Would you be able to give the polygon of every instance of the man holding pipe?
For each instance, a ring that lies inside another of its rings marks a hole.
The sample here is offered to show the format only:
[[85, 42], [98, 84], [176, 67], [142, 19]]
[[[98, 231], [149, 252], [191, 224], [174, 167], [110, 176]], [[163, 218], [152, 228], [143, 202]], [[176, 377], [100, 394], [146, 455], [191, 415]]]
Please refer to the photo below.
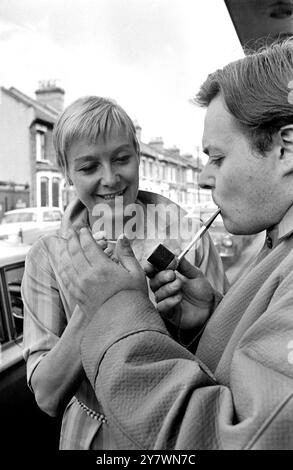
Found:
[[[209, 159], [201, 175], [200, 186], [211, 189], [214, 201], [220, 209], [226, 229], [233, 234], [254, 234], [267, 230], [266, 243], [246, 275], [237, 281], [221, 300], [210, 284], [198, 270], [182, 259], [176, 272], [168, 270], [157, 273], [148, 268], [157, 302], [157, 311], [148, 299], [145, 276], [134, 256], [127, 239], [122, 237], [118, 243], [119, 264], [113, 263], [95, 243], [87, 229], [82, 229], [79, 235], [72, 234], [65, 255], [78, 264], [79, 243], [84, 253], [83, 280], [75, 279], [67, 262], [66, 280], [79, 303], [96, 312], [81, 342], [81, 358], [87, 375], [103, 408], [109, 428], [119, 449], [293, 449], [293, 363], [292, 359], [293, 335], [293, 102], [290, 98], [290, 83], [293, 79], [293, 41], [288, 40], [245, 57], [208, 76], [194, 101], [207, 108], [202, 146]], [[181, 345], [172, 338], [158, 312], [168, 321], [168, 316], [184, 303], [181, 327], [196, 339], [189, 349]]]

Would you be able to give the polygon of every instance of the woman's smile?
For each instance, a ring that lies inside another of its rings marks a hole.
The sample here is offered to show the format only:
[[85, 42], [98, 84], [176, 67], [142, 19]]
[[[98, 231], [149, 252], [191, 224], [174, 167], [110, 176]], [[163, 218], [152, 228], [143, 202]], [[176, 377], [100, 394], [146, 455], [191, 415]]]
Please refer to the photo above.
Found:
[[117, 197], [123, 196], [126, 190], [126, 188], [120, 191], [114, 192], [103, 194], [98, 193], [96, 194], [97, 196], [102, 198], [106, 200], [111, 200], [116, 198]]

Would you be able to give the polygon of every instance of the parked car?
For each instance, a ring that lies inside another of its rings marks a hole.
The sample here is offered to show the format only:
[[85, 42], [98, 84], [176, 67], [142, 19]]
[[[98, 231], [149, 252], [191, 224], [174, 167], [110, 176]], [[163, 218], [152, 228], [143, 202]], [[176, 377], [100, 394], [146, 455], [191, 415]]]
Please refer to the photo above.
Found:
[[0, 225], [0, 240], [6, 240], [11, 242], [29, 244], [33, 244], [41, 235], [54, 233], [60, 226], [63, 213], [59, 207], [32, 207], [30, 208], [18, 209], [5, 212]]
[[58, 449], [59, 419], [51, 418], [40, 410], [35, 401], [34, 396], [27, 385], [25, 364], [22, 353], [23, 317], [23, 304], [20, 291], [22, 278], [24, 272], [25, 258], [31, 246], [27, 245], [12, 246], [8, 242], [0, 241], [0, 405], [1, 427], [1, 446], [3, 450], [10, 448], [17, 450], [23, 449], [36, 451], [35, 449], [51, 450]]

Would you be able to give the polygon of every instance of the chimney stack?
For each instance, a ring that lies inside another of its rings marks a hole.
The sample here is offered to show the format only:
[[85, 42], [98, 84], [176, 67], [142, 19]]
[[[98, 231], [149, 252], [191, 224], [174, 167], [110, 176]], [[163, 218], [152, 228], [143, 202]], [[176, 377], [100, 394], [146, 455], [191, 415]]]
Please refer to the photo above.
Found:
[[164, 148], [164, 143], [162, 137], [157, 137], [150, 140], [149, 145], [156, 149], [158, 151], [162, 151]]
[[180, 149], [175, 145], [169, 148], [168, 149], [168, 150], [171, 154], [173, 157], [178, 158], [180, 157]]
[[142, 129], [137, 120], [134, 120], [134, 124], [137, 138], [140, 143], [141, 140], [141, 131]]
[[64, 97], [65, 91], [60, 87], [56, 85], [56, 80], [45, 80], [39, 82], [39, 89], [35, 92], [37, 100], [44, 105], [48, 105], [56, 110], [60, 112], [64, 109]]

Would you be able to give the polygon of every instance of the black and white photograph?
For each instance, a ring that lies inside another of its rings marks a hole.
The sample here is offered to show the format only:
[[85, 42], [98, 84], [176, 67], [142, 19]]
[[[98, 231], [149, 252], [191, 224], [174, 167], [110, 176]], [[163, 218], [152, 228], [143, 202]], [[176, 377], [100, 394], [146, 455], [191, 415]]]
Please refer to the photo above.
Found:
[[198, 465], [207, 456], [200, 451], [225, 450], [293, 450], [293, 0], [29, 0], [0, 0], [0, 401], [1, 447], [12, 457], [29, 456], [31, 463], [39, 456], [76, 456], [62, 451], [88, 450], [92, 465]]

